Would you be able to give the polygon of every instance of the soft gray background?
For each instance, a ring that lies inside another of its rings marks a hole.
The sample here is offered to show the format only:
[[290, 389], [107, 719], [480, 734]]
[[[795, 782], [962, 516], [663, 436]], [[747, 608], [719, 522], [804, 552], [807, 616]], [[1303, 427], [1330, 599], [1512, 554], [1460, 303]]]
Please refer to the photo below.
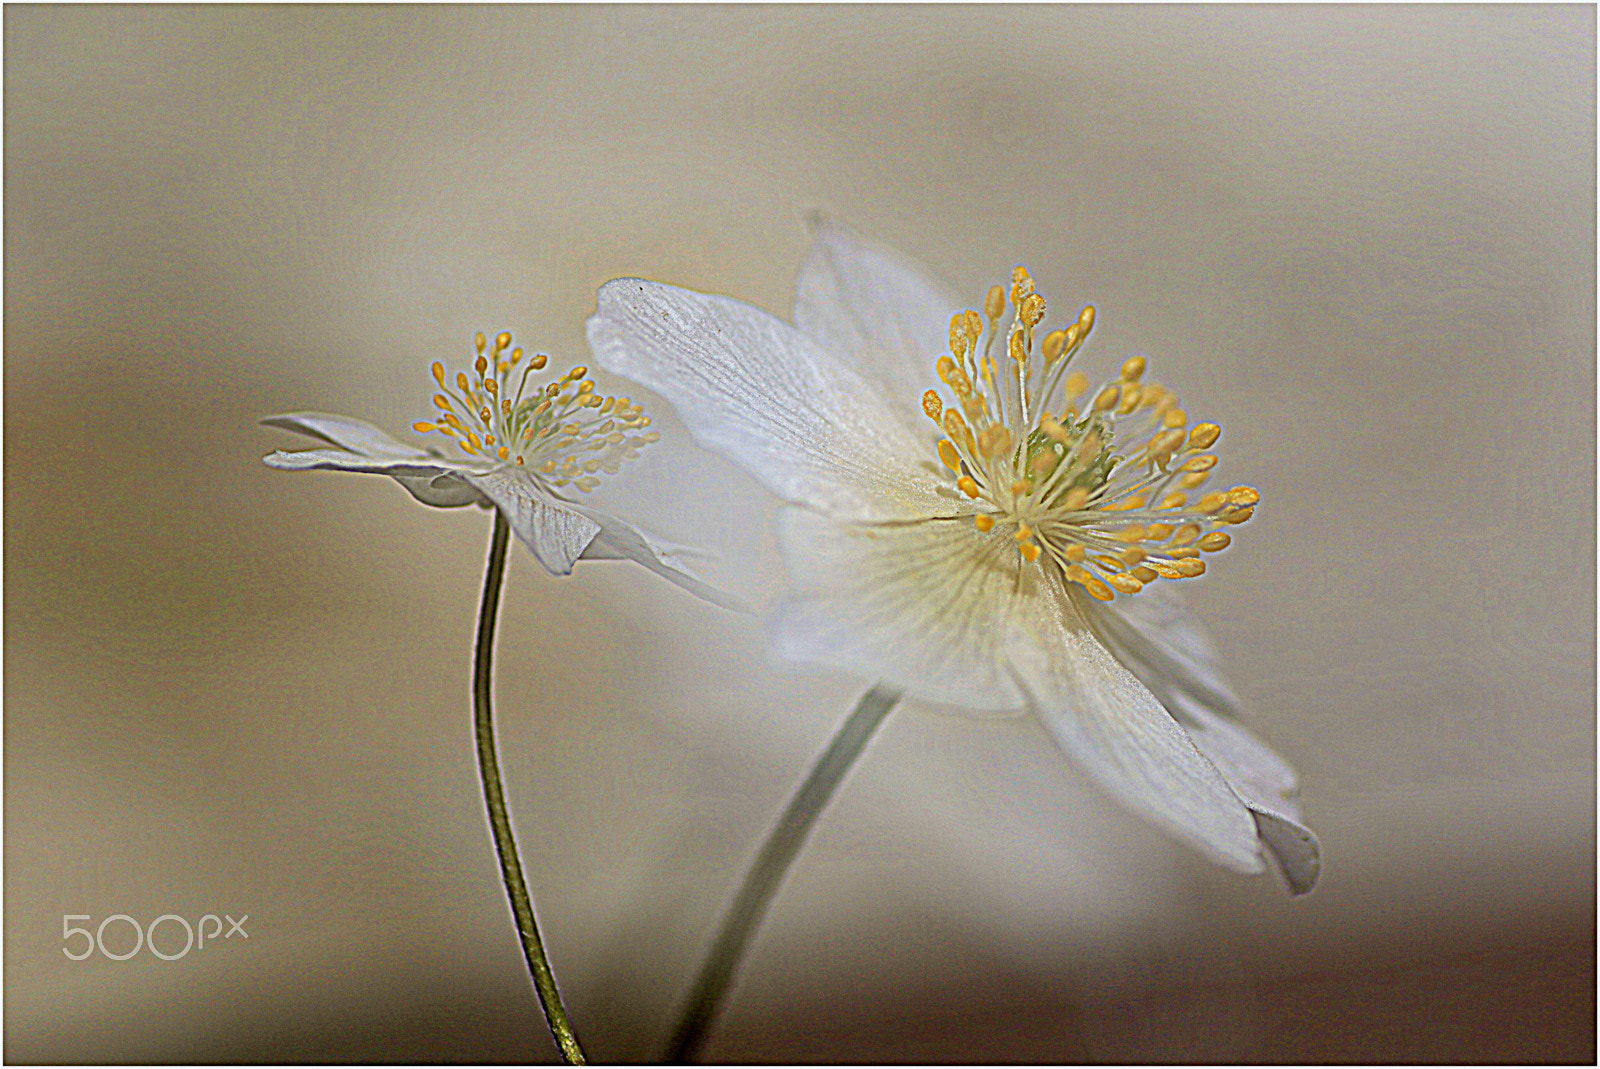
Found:
[[[1591, 1060], [1594, 1056], [1595, 18], [1593, 8], [39, 8], [5, 9], [5, 461], [6, 1055], [13, 1060], [549, 1059], [494, 870], [471, 750], [467, 670], [488, 517], [424, 509], [383, 478], [270, 472], [259, 456], [292, 440], [254, 420], [295, 407], [357, 414], [397, 431], [431, 414], [429, 362], [467, 363], [473, 331], [507, 329], [563, 366], [588, 360], [581, 329], [599, 283], [626, 273], [737, 295], [786, 315], [810, 209], [821, 208], [925, 261], [972, 300], [1024, 262], [1056, 310], [1098, 305], [1091, 368], [1143, 352], [1196, 416], [1224, 424], [1224, 477], [1258, 485], [1266, 500], [1232, 552], [1190, 590], [1225, 650], [1256, 727], [1304, 771], [1306, 814], [1325, 844], [1326, 877], [1309, 900], [1219, 870], [1119, 811], [1068, 769], [1036, 724], [896, 713], [831, 808], [763, 931], [709, 1055], [740, 1060]], [[601, 563], [557, 583], [519, 551], [509, 574], [498, 679], [504, 760], [542, 920], [577, 1023], [597, 1059], [645, 1059], [657, 1050], [716, 911], [761, 832], [865, 681], [767, 666], [759, 623], [704, 606], [637, 569]], [[719, 554], [707, 570], [759, 593], [771, 588], [770, 503], [737, 471], [689, 450], [676, 419], [653, 403], [668, 441], [606, 492], [633, 519]], [[173, 962], [64, 959], [61, 915], [248, 913], [250, 935]]]

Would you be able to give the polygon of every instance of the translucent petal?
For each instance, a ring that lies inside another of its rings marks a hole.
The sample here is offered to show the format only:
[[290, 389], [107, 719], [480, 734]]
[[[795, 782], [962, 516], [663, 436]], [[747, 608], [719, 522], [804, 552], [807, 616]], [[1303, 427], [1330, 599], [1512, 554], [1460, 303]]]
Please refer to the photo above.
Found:
[[597, 295], [598, 312], [588, 321], [588, 339], [601, 366], [641, 382], [671, 402], [700, 441], [740, 464], [780, 496], [840, 515], [877, 518], [928, 513], [944, 504], [939, 492], [944, 481], [925, 442], [912, 433], [886, 404], [877, 388], [787, 324], [760, 309], [728, 298], [704, 295], [639, 279], [621, 279], [606, 284]]
[[532, 476], [522, 471], [502, 469], [482, 474], [473, 474], [466, 476], [506, 517], [513, 531], [551, 575], [562, 576], [570, 574], [574, 565], [600, 532], [601, 526], [588, 516], [555, 498]]
[[741, 599], [714, 588], [700, 579], [661, 541], [612, 515], [574, 503], [568, 503], [567, 507], [585, 516], [600, 527], [600, 531], [581, 556], [587, 560], [624, 559], [634, 561], [704, 600], [736, 611], [749, 612], [751, 607]]
[[952, 316], [966, 307], [918, 265], [893, 250], [869, 241], [840, 224], [814, 218], [814, 244], [796, 282], [795, 325], [824, 349], [882, 386], [887, 397], [913, 419], [918, 431], [932, 426], [921, 422], [919, 400], [926, 389], [939, 386], [933, 363], [949, 350], [948, 326]]
[[1041, 583], [1041, 596], [1026, 603], [1031, 612], [1010, 621], [1007, 657], [1046, 727], [1069, 757], [1128, 808], [1201, 850], [1221, 865], [1243, 872], [1260, 872], [1263, 867], [1256, 820], [1217, 766], [1203, 754], [1155, 696], [1101, 644], [1063, 590]]
[[370, 457], [428, 457], [433, 455], [421, 449], [401, 442], [375, 426], [364, 421], [345, 416], [316, 412], [297, 412], [277, 415], [260, 420], [262, 424], [298, 432], [320, 439], [347, 451]]
[[913, 698], [988, 711], [1021, 709], [1025, 701], [999, 660], [1003, 624], [1018, 597], [1013, 547], [979, 535], [968, 520], [952, 519], [897, 523], [850, 522], [791, 507], [780, 514], [779, 533], [790, 575], [789, 595], [772, 622], [776, 652], [792, 660], [830, 665], [905, 689]]

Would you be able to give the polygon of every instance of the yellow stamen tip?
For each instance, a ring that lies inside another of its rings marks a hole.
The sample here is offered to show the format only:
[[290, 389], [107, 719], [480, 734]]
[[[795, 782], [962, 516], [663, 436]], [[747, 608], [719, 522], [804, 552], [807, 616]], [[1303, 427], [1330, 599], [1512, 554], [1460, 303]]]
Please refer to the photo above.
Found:
[[435, 424], [427, 422], [417, 422], [413, 424], [414, 430], [421, 433], [427, 433], [439, 430]]
[[991, 320], [998, 319], [1005, 309], [1006, 295], [1003, 287], [996, 285], [990, 288], [986, 297], [984, 308], [984, 315]]
[[1063, 330], [1051, 331], [1045, 338], [1042, 347], [1042, 353], [1047, 366], [1053, 365], [1060, 357], [1066, 346], [1067, 338], [1067, 332]]
[[1041, 554], [1041, 547], [1035, 543], [1030, 542], [1019, 545], [1019, 550], [1022, 556], [1029, 562], [1036, 562]]
[[974, 525], [979, 532], [986, 533], [990, 532], [994, 528], [995, 522], [993, 516], [986, 514], [979, 514], [974, 517]]
[[959, 454], [954, 445], [947, 439], [941, 439], [938, 444], [938, 454], [942, 462], [953, 472], [959, 474], [961, 470], [961, 463]]
[[976, 482], [971, 476], [962, 476], [957, 481], [957, 487], [970, 498], [976, 499], [979, 495], [980, 491]]
[[942, 403], [937, 393], [930, 389], [924, 393], [922, 400], [922, 406], [926, 415], [936, 423], [940, 421], [943, 408]]
[[1252, 506], [1260, 502], [1260, 495], [1258, 491], [1248, 486], [1241, 486], [1233, 488], [1227, 492], [1226, 497], [1229, 504], [1236, 506]]
[[1191, 432], [1189, 440], [1189, 448], [1197, 450], [1209, 449], [1218, 439], [1221, 433], [1221, 427], [1213, 423], [1203, 423], [1195, 426]]
[[1092, 407], [1097, 411], [1106, 411], [1116, 406], [1119, 398], [1119, 386], [1111, 385], [1104, 388], [1097, 396]]
[[444, 365], [440, 362], [434, 362], [432, 366], [432, 374], [442, 387], [444, 384], [444, 378], [445, 372]]
[[509, 347], [512, 340], [512, 335], [508, 332], [502, 332], [495, 338], [495, 349], [497, 353]]
[[1121, 369], [1121, 378], [1126, 382], [1138, 382], [1146, 370], [1147, 362], [1143, 356], [1134, 356], [1125, 361]]
[[475, 336], [475, 347], [478, 353], [482, 353], [485, 349], [487, 345], [487, 339], [484, 333], [478, 332]]
[[1200, 549], [1207, 552], [1214, 552], [1225, 548], [1231, 543], [1231, 537], [1228, 533], [1220, 531], [1214, 531], [1203, 536], [1198, 543]]

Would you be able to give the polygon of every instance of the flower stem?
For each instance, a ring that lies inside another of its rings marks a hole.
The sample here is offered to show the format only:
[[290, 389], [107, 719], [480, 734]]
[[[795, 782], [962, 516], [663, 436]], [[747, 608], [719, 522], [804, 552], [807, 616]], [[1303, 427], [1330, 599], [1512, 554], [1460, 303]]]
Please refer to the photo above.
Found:
[[763, 844], [730, 905], [719, 932], [700, 971], [663, 1062], [682, 1063], [695, 1058], [704, 1042], [749, 940], [760, 923], [772, 899], [820, 813], [902, 693], [879, 684], [864, 695], [818, 759]]
[[496, 510], [478, 625], [473, 686], [477, 748], [487, 810], [506, 888], [528, 966], [556, 1046], [567, 1064], [582, 1065], [586, 1060], [565, 1011], [553, 972], [545, 953], [521, 867], [499, 771], [491, 709], [492, 656], [496, 621], [509, 539], [509, 525], [500, 510]]

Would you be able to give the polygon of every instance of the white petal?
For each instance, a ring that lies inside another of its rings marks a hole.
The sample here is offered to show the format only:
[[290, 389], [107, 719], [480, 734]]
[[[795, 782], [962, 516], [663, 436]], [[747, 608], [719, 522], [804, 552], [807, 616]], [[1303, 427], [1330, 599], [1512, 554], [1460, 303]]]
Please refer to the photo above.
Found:
[[814, 221], [815, 241], [797, 282], [794, 324], [830, 353], [849, 359], [849, 366], [884, 386], [888, 396], [913, 413], [924, 390], [938, 385], [934, 362], [950, 350], [948, 330], [951, 317], [966, 307], [918, 265], [885, 246], [868, 241], [846, 227], [821, 219]]
[[487, 500], [462, 478], [461, 474], [444, 466], [446, 462], [425, 454], [387, 458], [338, 450], [279, 451], [262, 458], [268, 466], [282, 470], [336, 470], [390, 475], [422, 503], [436, 507], [457, 507], [470, 504], [487, 504]]
[[662, 541], [607, 513], [574, 503], [568, 503], [567, 507], [583, 515], [599, 526], [600, 531], [582, 555], [582, 559], [590, 560], [623, 559], [634, 561], [697, 596], [713, 603], [736, 611], [750, 612], [748, 604], [707, 584], [694, 575]]
[[639, 381], [671, 402], [701, 443], [726, 454], [782, 497], [840, 514], [877, 517], [920, 513], [940, 507], [943, 482], [928, 443], [914, 435], [867, 381], [784, 322], [755, 307], [728, 298], [700, 294], [639, 279], [619, 279], [606, 284], [597, 295], [597, 312], [588, 322], [588, 340], [601, 366]]
[[1014, 544], [977, 534], [969, 520], [926, 520], [908, 523], [847, 522], [793, 507], [780, 514], [779, 533], [790, 575], [789, 595], [772, 621], [775, 651], [792, 660], [829, 665], [902, 688], [913, 698], [988, 711], [1020, 709], [1025, 701], [999, 659], [1004, 636], [1000, 627], [1017, 600]]
[[531, 475], [521, 471], [501, 469], [484, 474], [466, 476], [506, 517], [513, 531], [551, 575], [562, 576], [570, 574], [574, 565], [600, 532], [600, 525], [587, 516], [555, 498]]
[[262, 419], [261, 424], [294, 431], [320, 439], [347, 451], [370, 457], [427, 457], [432, 455], [422, 449], [400, 442], [380, 429], [364, 421], [344, 416], [315, 412], [298, 412], [278, 415]]
[[1316, 881], [1320, 863], [1316, 837], [1299, 823], [1298, 778], [1292, 767], [1237, 720], [1238, 699], [1219, 670], [1219, 658], [1209, 637], [1185, 612], [1180, 593], [1157, 583], [1134, 597], [1103, 605], [1083, 595], [1074, 598], [1085, 619], [1116, 657], [1156, 696], [1188, 733], [1197, 748], [1216, 765], [1255, 816], [1262, 837], [1294, 894], [1307, 893]]
[[1069, 757], [1128, 808], [1201, 850], [1221, 865], [1246, 873], [1260, 872], [1263, 866], [1255, 818], [1214, 764], [1204, 756], [1153, 694], [1100, 643], [1064, 592], [1041, 583], [1041, 596], [1027, 605], [1040, 610], [1031, 617], [1019, 616], [1010, 621], [1008, 655], [1020, 682], [1032, 696], [1042, 721]]

